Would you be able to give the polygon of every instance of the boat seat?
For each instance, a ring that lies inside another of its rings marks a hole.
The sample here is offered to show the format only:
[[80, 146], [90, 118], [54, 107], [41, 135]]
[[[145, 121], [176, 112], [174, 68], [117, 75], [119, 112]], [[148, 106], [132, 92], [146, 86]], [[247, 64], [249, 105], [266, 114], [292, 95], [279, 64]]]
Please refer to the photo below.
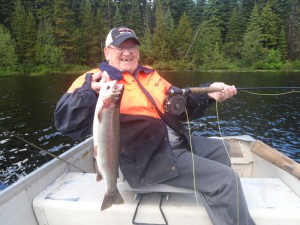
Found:
[[155, 192], [162, 193], [194, 193], [194, 190], [185, 188], [178, 187], [174, 187], [166, 184], [154, 184], [143, 187], [138, 189], [132, 188], [130, 186], [124, 177], [120, 169], [119, 170], [118, 187], [119, 191], [131, 191], [137, 194], [150, 193], [157, 193]]

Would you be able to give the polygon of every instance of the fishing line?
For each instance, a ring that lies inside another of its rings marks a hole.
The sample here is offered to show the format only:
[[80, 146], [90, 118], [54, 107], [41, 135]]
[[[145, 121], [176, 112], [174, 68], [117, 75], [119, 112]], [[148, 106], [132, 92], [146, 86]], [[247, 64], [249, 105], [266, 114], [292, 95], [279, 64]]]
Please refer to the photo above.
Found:
[[[192, 166], [193, 178], [194, 192], [196, 203], [198, 208], [200, 208], [199, 202], [197, 194], [196, 182], [195, 167], [194, 150], [193, 152], [192, 137], [190, 123], [189, 117], [186, 108], [185, 109], [186, 116], [187, 122], [188, 132], [189, 136], [189, 140], [192, 158]], [[221, 130], [218, 111], [217, 104], [217, 100], [216, 102], [217, 121], [217, 122], [220, 135], [222, 141], [226, 152], [229, 159], [230, 162], [231, 160], [230, 155], [225, 143]], [[239, 210], [239, 193], [238, 180], [238, 176], [236, 172], [234, 172], [235, 177], [236, 181], [237, 197], [236, 196], [237, 202], [237, 225], [241, 224], [240, 223]], [[233, 164], [232, 165], [232, 169], [235, 171]]]
[[[293, 89], [292, 91], [277, 93], [260, 93], [249, 91], [247, 90], [259, 90], [263, 88], [258, 88], [257, 89], [253, 88], [238, 88], [238, 90], [249, 94], [261, 96], [277, 96], [290, 94], [295, 93], [299, 93], [300, 91], [296, 91]], [[219, 114], [218, 105], [217, 100], [215, 105], [216, 111], [216, 116], [219, 133], [220, 137], [222, 141], [227, 155], [230, 161], [231, 161], [230, 153], [229, 152], [226, 146], [223, 136], [221, 128]], [[240, 224], [239, 209], [239, 195], [238, 176], [236, 172], [235, 173], [236, 184], [237, 194], [237, 224]], [[236, 171], [233, 164], [231, 166], [234, 171]], [[264, 88], [265, 89], [274, 89], [272, 88]]]
[[[218, 128], [220, 137], [223, 143], [224, 147], [224, 148], [229, 159], [230, 162], [231, 160], [230, 154], [226, 146], [221, 129], [219, 115], [218, 111], [218, 107], [217, 100], [215, 105], [216, 107], [216, 116]], [[237, 197], [236, 195], [237, 203], [237, 225], [241, 224], [240, 223], [239, 212], [239, 191], [238, 180], [238, 176], [235, 169], [233, 164], [231, 164], [231, 166], [234, 171], [236, 181], [236, 185], [237, 193], [236, 191]]]
[[186, 108], [185, 107], [185, 111], [187, 120], [188, 132], [189, 136], [190, 150], [191, 148], [192, 161], [192, 165], [193, 177], [194, 193], [196, 201], [197, 207], [200, 208], [198, 199], [197, 194], [196, 182], [195, 167], [194, 153], [193, 150], [192, 139], [190, 123], [188, 115]]
[[86, 171], [69, 162], [58, 156], [54, 154], [47, 150], [43, 149], [40, 147], [30, 142], [15, 134], [4, 128], [0, 127], [1, 130], [9, 134], [26, 143], [36, 148], [37, 149], [41, 150], [40, 151], [39, 153], [41, 153], [43, 152], [65, 163], [69, 166], [71, 166], [75, 168], [84, 173], [86, 173]]
[[276, 93], [269, 93], [271, 94], [267, 93], [261, 93], [253, 92], [241, 89], [242, 90], [238, 90], [240, 91], [254, 95], [265, 96], [276, 96], [289, 94], [296, 93], [300, 93], [300, 91], [297, 91], [293, 90], [288, 92]]

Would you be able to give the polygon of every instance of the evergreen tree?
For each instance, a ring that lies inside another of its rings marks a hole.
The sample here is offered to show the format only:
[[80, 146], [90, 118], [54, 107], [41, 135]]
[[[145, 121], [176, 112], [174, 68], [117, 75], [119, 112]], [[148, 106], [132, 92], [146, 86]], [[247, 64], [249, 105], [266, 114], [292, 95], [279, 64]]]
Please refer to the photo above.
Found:
[[35, 60], [37, 64], [40, 68], [48, 68], [51, 72], [51, 69], [58, 68], [63, 64], [63, 52], [59, 48], [55, 46], [55, 44], [52, 27], [50, 23], [46, 21], [41, 21], [39, 28], [37, 32], [37, 42], [35, 51], [36, 55], [35, 56]]
[[169, 8], [173, 17], [174, 23], [178, 24], [179, 21], [183, 13], [186, 9], [186, 0], [178, 0], [174, 1], [170, 0], [171, 1], [166, 1], [166, 7], [170, 7]]
[[79, 62], [89, 65], [93, 65], [97, 63], [96, 59], [98, 52], [94, 50], [95, 48], [98, 44], [98, 38], [97, 40], [98, 32], [97, 27], [95, 23], [95, 19], [94, 14], [92, 10], [92, 6], [90, 0], [83, 0], [80, 12], [80, 27], [79, 31], [80, 33], [80, 38], [78, 41], [78, 45], [77, 43], [78, 48], [77, 61], [79, 58]]
[[75, 33], [75, 26], [73, 18], [73, 14], [68, 5], [68, 1], [66, 0], [54, 0], [54, 11], [53, 24], [54, 24], [53, 28], [54, 38], [55, 36], [56, 45], [62, 50], [66, 57], [65, 58], [67, 63], [71, 63], [75, 61], [74, 54], [76, 47], [74, 44], [75, 43], [77, 38], [78, 38], [78, 33]]
[[137, 36], [141, 36], [144, 32], [144, 30], [142, 18], [141, 8], [140, 4], [140, 0], [134, 0], [131, 2], [131, 6], [129, 12], [128, 27], [129, 27], [135, 31]]
[[165, 18], [164, 19], [166, 24], [166, 28], [165, 33], [166, 39], [165, 39], [167, 44], [166, 48], [168, 49], [169, 53], [169, 59], [173, 59], [175, 58], [171, 57], [175, 55], [175, 48], [177, 47], [177, 43], [176, 42], [174, 33], [175, 31], [175, 26], [172, 14], [170, 9], [168, 7], [167, 10], [165, 14]]
[[211, 26], [218, 28], [222, 33], [225, 29], [225, 21], [223, 21], [223, 18], [225, 18], [224, 13], [224, 6], [223, 1], [219, 0], [210, 0], [204, 9], [204, 17], [206, 21], [209, 21], [209, 24], [213, 25]]
[[9, 32], [4, 26], [0, 24], [0, 67], [2, 68], [6, 68], [15, 69], [15, 68], [17, 64], [17, 56], [15, 52], [15, 47], [13, 41]]
[[[187, 13], [186, 14], [189, 19], [192, 29], [197, 28], [199, 23], [198, 19], [196, 13], [197, 15], [197, 13], [196, 9], [197, 10], [195, 2], [192, 0], [186, 0], [185, 12], [184, 10], [183, 13]], [[178, 24], [177, 22], [176, 24]]]
[[36, 12], [38, 20], [38, 22], [42, 22], [43, 23], [47, 22], [48, 23], [52, 23], [53, 13], [53, 0], [35, 0], [36, 2]]
[[298, 59], [300, 59], [300, 6], [299, 1], [295, 0], [294, 0], [291, 7], [291, 10], [288, 23], [287, 43], [288, 49], [288, 58], [293, 60]]
[[124, 24], [122, 17], [122, 15], [120, 11], [119, 6], [117, 6], [114, 18], [114, 27], [116, 27], [123, 26]]
[[245, 35], [244, 33], [243, 42], [242, 53], [243, 61], [244, 61], [246, 65], [252, 66], [253, 65], [258, 61], [262, 59], [262, 53], [261, 32], [259, 22], [258, 7], [255, 5], [252, 11], [250, 19], [248, 23], [247, 29]]
[[221, 33], [219, 28], [208, 21], [205, 21], [201, 23], [198, 36], [195, 42], [195, 45], [192, 51], [193, 53], [193, 59], [194, 61], [198, 67], [201, 65], [206, 68], [212, 68], [211, 62], [212, 58], [213, 57], [217, 57], [212, 54], [213, 53], [218, 55], [221, 57], [220, 47], [218, 46], [221, 46]]
[[[129, 10], [130, 12], [131, 6], [131, 0], [125, 0], [119, 1], [120, 0], [116, 1], [116, 7], [114, 16], [116, 17], [117, 16], [116, 13], [117, 13], [116, 11], [118, 10], [118, 17], [120, 18], [115, 18], [113, 19], [118, 19], [119, 22], [117, 22], [119, 24], [118, 26], [122, 25], [123, 26], [128, 26], [128, 23], [130, 15]], [[114, 23], [115, 24], [116, 24], [116, 20]]]
[[35, 19], [31, 11], [27, 14], [24, 27], [26, 39], [24, 41], [24, 63], [29, 65], [33, 65], [34, 64], [35, 56], [35, 50], [37, 35], [37, 28], [36, 24]]
[[290, 11], [292, 7], [292, 2], [295, 0], [279, 0], [275, 3], [273, 3], [271, 4], [272, 10], [277, 16], [278, 20], [278, 30], [281, 29], [282, 26], [286, 27], [288, 22], [289, 14], [290, 16]]
[[196, 1], [195, 12], [195, 17], [198, 22], [199, 23], [195, 24], [198, 28], [199, 26], [204, 19], [204, 11], [206, 4], [206, 0], [198, 0]]
[[166, 13], [161, 3], [157, 5], [155, 19], [156, 17], [156, 24], [153, 35], [153, 52], [154, 56], [153, 56], [155, 60], [165, 60], [170, 59], [171, 53], [170, 47], [169, 44], [169, 36], [166, 18]]
[[278, 49], [280, 50], [281, 58], [282, 60], [286, 60], [287, 58], [287, 44], [286, 39], [284, 26], [282, 26], [280, 30], [279, 36], [278, 39]]
[[0, 24], [2, 24], [6, 25], [8, 28], [9, 24], [9, 18], [11, 18], [11, 15], [14, 10], [14, 7], [15, 1], [1, 0], [0, 1]]
[[106, 37], [110, 29], [107, 25], [103, 15], [105, 13], [99, 8], [96, 14], [95, 19], [95, 27], [97, 32], [96, 33], [96, 39], [97, 43], [94, 47], [95, 55], [95, 61], [97, 62], [101, 61], [105, 59], [103, 52], [104, 47], [105, 45]]
[[276, 43], [277, 27], [276, 23], [277, 19], [276, 15], [273, 13], [269, 3], [268, 2], [262, 10], [260, 18], [261, 34], [261, 40], [264, 48], [271, 49], [276, 47]]
[[256, 1], [242, 0], [240, 0], [239, 3], [241, 7], [242, 15], [244, 16], [245, 20], [246, 24], [247, 23], [250, 17], [251, 13], [252, 12]]
[[140, 55], [140, 60], [141, 60], [143, 64], [152, 64], [153, 62], [153, 57], [151, 57], [155, 54], [153, 54], [152, 37], [151, 32], [149, 26], [148, 26], [145, 31], [144, 35], [140, 40], [142, 44], [141, 43], [140, 50], [141, 54]]
[[26, 39], [26, 35], [24, 27], [24, 21], [26, 21], [26, 13], [24, 8], [20, 0], [17, 0], [17, 2], [15, 4], [14, 12], [12, 13], [11, 22], [11, 26], [13, 37], [14, 41], [15, 39], [16, 47], [16, 53], [21, 64], [22, 63], [23, 63], [25, 59], [25, 52], [26, 44], [25, 46]]
[[186, 15], [185, 11], [180, 19], [179, 23], [175, 30], [175, 34], [176, 52], [176, 58], [178, 59], [182, 59], [185, 55], [188, 49], [193, 37], [193, 32], [188, 16], [187, 18], [187, 13]]
[[234, 60], [241, 59], [241, 54], [240, 54], [243, 41], [243, 18], [240, 9], [241, 8], [235, 7], [232, 12], [228, 23], [226, 41], [224, 45], [224, 50], [226, 54], [230, 59]]
[[145, 35], [148, 29], [151, 31], [152, 28], [154, 23], [153, 18], [154, 18], [153, 13], [153, 1], [151, 0], [141, 0], [141, 11], [142, 21], [142, 25], [144, 29], [143, 35]]

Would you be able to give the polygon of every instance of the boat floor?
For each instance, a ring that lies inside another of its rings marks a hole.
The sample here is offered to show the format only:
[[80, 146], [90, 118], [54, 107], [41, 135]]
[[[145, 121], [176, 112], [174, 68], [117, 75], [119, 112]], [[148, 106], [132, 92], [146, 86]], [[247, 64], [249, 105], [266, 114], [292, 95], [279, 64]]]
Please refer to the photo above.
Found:
[[[39, 224], [55, 225], [68, 224], [76, 225], [87, 224], [91, 225], [95, 224], [99, 225], [120, 224], [124, 225], [133, 224], [132, 222], [138, 201], [135, 198], [136, 192], [127, 189], [124, 183], [119, 184], [120, 192], [124, 199], [125, 203], [120, 205], [114, 205], [110, 208], [100, 212], [101, 205], [104, 194], [104, 182], [96, 182], [96, 174], [92, 173], [66, 173], [57, 179], [53, 184], [49, 186], [34, 199], [33, 204], [34, 210]], [[242, 185], [251, 214], [257, 225], [281, 224], [296, 225], [300, 225], [300, 198], [282, 181], [278, 178], [241, 178]], [[184, 188], [181, 193], [171, 193], [168, 200], [164, 198], [162, 204], [162, 208], [169, 225], [184, 224], [194, 225], [192, 224], [211, 225], [211, 223], [204, 208], [201, 203], [200, 197], [192, 192], [186, 192]], [[144, 194], [135, 221], [139, 224], [165, 224], [159, 208], [161, 193], [152, 192]], [[199, 202], [197, 207], [196, 195]], [[168, 187], [164, 190], [168, 193]]]

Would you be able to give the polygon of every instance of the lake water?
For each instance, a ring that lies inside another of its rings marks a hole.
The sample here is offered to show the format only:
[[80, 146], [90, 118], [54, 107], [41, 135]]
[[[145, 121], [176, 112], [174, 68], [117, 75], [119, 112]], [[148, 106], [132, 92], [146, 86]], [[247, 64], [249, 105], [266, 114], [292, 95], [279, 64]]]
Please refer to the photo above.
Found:
[[[70, 139], [61, 135], [54, 127], [53, 114], [56, 103], [77, 76], [67, 75], [29, 76], [0, 77], [0, 128], [4, 128], [34, 144], [57, 155], [62, 153], [79, 142]], [[235, 97], [227, 101], [218, 104], [219, 121], [223, 136], [247, 134], [268, 144], [300, 163], [300, 93], [294, 93], [283, 95], [264, 96], [251, 94], [240, 91]], [[215, 72], [171, 72], [161, 71], [160, 73], [170, 82], [179, 87], [189, 87], [196, 86], [202, 83], [214, 81], [221, 81], [241, 87], [274, 86], [300, 86], [300, 74], [296, 73], [268, 72], [235, 73]], [[37, 149], [18, 139], [6, 132], [0, 131], [0, 189], [4, 188], [52, 159], [51, 157]], [[190, 122], [192, 131], [195, 135], [208, 136], [219, 136], [218, 126], [216, 114], [216, 107], [212, 106], [207, 112], [206, 117]], [[256, 92], [277, 94], [288, 90], [254, 91]]]

